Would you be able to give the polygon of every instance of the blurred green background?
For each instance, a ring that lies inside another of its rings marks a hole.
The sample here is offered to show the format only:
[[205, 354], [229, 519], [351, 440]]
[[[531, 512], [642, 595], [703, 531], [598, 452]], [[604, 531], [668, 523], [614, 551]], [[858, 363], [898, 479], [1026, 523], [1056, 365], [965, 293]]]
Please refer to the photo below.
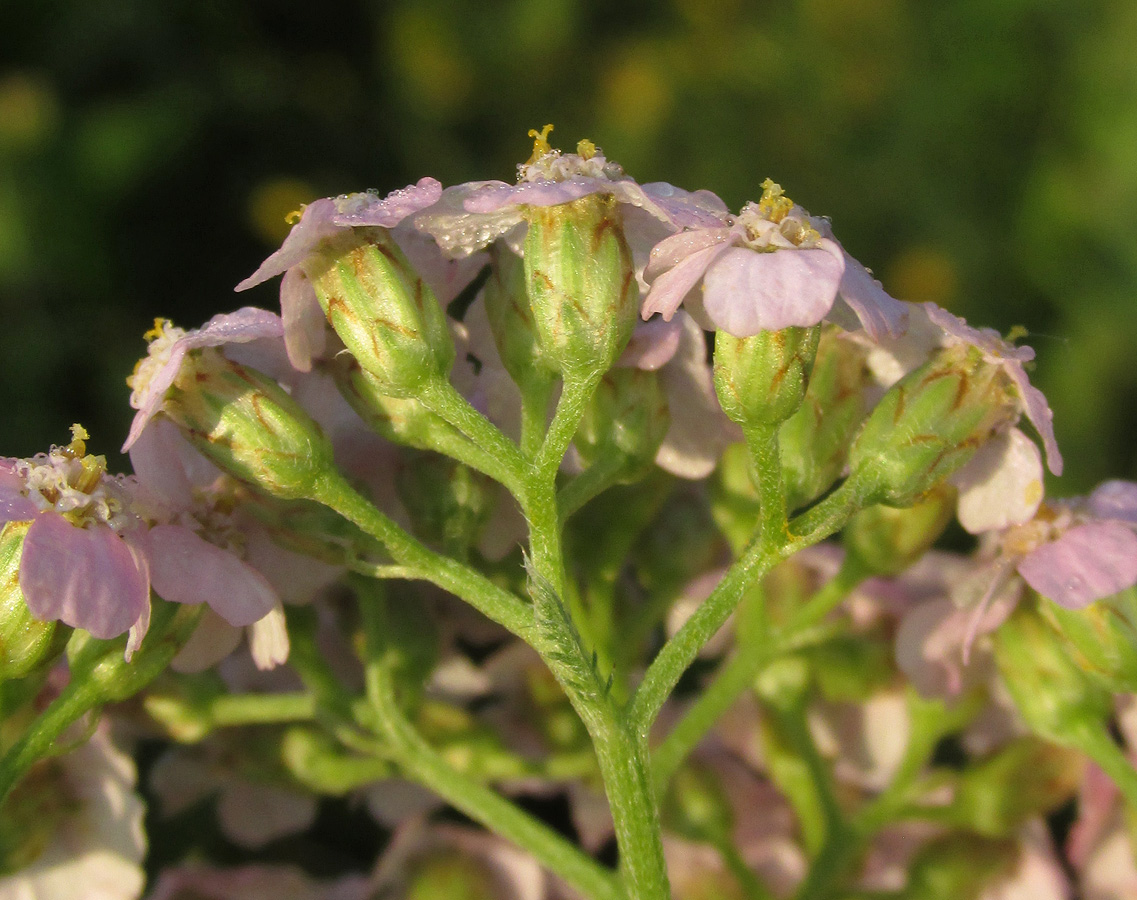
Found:
[[87, 424], [95, 451], [113, 456], [131, 418], [124, 379], [145, 347], [141, 336], [159, 314], [187, 327], [248, 302], [274, 306], [275, 284], [238, 298], [231, 290], [283, 238], [285, 213], [318, 196], [368, 188], [386, 191], [431, 173], [447, 184], [473, 178], [510, 179], [531, 148], [525, 131], [553, 121], [554, 143], [569, 149], [588, 136], [640, 180], [711, 188], [736, 210], [770, 175], [811, 212], [832, 217], [838, 236], [899, 298], [940, 302], [977, 324], [1027, 327], [1040, 358], [1034, 377], [1051, 398], [1068, 472], [1060, 491], [1074, 493], [1107, 476], [1137, 478], [1137, 103], [1137, 5], [1130, 0], [680, 0], [612, 3], [595, 0], [407, 0], [325, 3], [260, 0], [46, 0], [0, 7], [0, 453], [22, 457], [67, 439], [71, 421]]

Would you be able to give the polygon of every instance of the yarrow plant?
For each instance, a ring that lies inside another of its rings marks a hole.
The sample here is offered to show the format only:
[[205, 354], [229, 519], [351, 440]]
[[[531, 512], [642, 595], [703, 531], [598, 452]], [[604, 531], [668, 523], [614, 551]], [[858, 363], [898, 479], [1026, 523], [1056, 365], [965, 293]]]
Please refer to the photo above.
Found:
[[[0, 898], [483, 898], [625, 900], [1082, 897], [1091, 900], [1137, 896], [1132, 824], [1137, 801], [1137, 484], [1110, 480], [1082, 499], [1046, 497], [1042, 469], [1063, 470], [1046, 399], [1028, 380], [1032, 349], [934, 306], [896, 300], [841, 246], [829, 221], [806, 213], [771, 180], [735, 215], [713, 193], [637, 182], [587, 140], [569, 154], [551, 147], [546, 127], [513, 185], [492, 180], [445, 187], [431, 177], [385, 196], [368, 192], [318, 200], [299, 210], [285, 243], [240, 284], [274, 309], [243, 307], [188, 331], [160, 318], [128, 386], [136, 416], [124, 443], [135, 473], [114, 476], [77, 424], [70, 440], [30, 459], [0, 459]], [[372, 817], [381, 836], [365, 859], [307, 870], [266, 862], [259, 849], [312, 831], [320, 799], [343, 798]], [[163, 742], [144, 770], [152, 827], [176, 829], [179, 815], [205, 801], [234, 868], [192, 853], [145, 882], [141, 804], [129, 744]], [[975, 538], [968, 553], [939, 546], [953, 519]], [[263, 284], [279, 278], [279, 315]]]

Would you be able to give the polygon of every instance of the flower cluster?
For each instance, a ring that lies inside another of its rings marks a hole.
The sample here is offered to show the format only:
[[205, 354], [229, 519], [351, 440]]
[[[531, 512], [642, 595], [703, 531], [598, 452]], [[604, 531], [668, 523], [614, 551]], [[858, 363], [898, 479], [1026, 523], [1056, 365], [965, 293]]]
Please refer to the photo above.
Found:
[[[428, 898], [659, 900], [717, 897], [1119, 898], [1135, 890], [1137, 866], [1125, 815], [1137, 811], [1137, 483], [1110, 480], [1082, 499], [1049, 498], [1044, 479], [1063, 470], [1047, 400], [1028, 380], [1033, 350], [933, 305], [898, 301], [841, 246], [829, 221], [808, 214], [771, 181], [734, 215], [714, 193], [636, 181], [587, 140], [569, 154], [554, 149], [544, 128], [513, 184], [487, 180], [445, 187], [429, 176], [392, 194], [354, 193], [307, 204], [284, 242], [236, 290], [280, 278], [278, 313], [246, 306], [188, 331], [159, 318], [131, 379], [130, 476], [110, 474], [78, 425], [69, 443], [0, 469], [0, 896], [139, 898], [144, 847], [132, 766], [112, 740], [166, 741], [145, 769], [157, 829], [207, 820], [233, 868], [189, 854], [150, 883], [148, 897]], [[327, 841], [331, 809], [351, 822], [352, 840]], [[287, 846], [301, 865], [268, 865]]]

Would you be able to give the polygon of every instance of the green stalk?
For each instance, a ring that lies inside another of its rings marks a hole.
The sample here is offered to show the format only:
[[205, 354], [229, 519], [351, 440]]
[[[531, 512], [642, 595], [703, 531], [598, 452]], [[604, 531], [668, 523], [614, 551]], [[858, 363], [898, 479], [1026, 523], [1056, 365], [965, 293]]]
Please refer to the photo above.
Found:
[[426, 408], [438, 415], [464, 435], [491, 458], [500, 461], [501, 476], [493, 476], [509, 488], [516, 496], [520, 487], [520, 481], [528, 466], [518, 447], [469, 402], [448, 380], [436, 379], [431, 381], [418, 397]]
[[129, 663], [122, 658], [122, 645], [117, 641], [90, 641], [73, 664], [71, 681], [49, 705], [31, 723], [22, 737], [13, 744], [0, 762], [0, 803], [17, 782], [36, 762], [58, 750], [56, 744], [66, 729], [85, 715], [108, 702], [124, 700], [135, 694], [161, 673], [189, 638], [204, 611], [204, 606], [188, 607], [164, 603], [154, 603], [150, 631]]
[[608, 683], [602, 683], [580, 629], [586, 625], [582, 609], [571, 615], [572, 599], [564, 564], [560, 517], [554, 483], [561, 462], [601, 376], [597, 375], [577, 380], [567, 379], [546, 437], [535, 458], [526, 493], [525, 511], [530, 524], [531, 590], [542, 638], [537, 647], [583, 722], [593, 743], [612, 814], [620, 858], [621, 875], [629, 900], [668, 900], [670, 892], [664, 861], [658, 809], [649, 771], [649, 755], [645, 736], [632, 729], [613, 700]]
[[529, 852], [544, 866], [573, 887], [594, 900], [624, 900], [614, 874], [591, 859], [554, 831], [487, 787], [471, 780], [451, 767], [423, 738], [406, 718], [398, 704], [390, 656], [385, 647], [383, 612], [380, 604], [360, 604], [366, 635], [365, 672], [367, 696], [377, 716], [377, 730], [386, 739], [390, 756], [409, 776], [435, 792], [452, 806], [486, 827]]
[[530, 644], [536, 639], [531, 608], [525, 602], [495, 584], [478, 572], [452, 559], [431, 550], [397, 525], [357, 492], [337, 473], [329, 473], [312, 488], [312, 499], [322, 503], [357, 525], [365, 532], [383, 543], [402, 569], [400, 576], [415, 574], [462, 599]]

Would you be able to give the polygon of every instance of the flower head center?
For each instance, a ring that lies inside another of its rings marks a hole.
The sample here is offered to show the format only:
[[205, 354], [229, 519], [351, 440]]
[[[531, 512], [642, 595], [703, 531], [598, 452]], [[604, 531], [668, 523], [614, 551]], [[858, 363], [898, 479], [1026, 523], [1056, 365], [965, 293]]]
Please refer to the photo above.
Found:
[[578, 142], [576, 153], [565, 154], [549, 145], [548, 136], [554, 127], [549, 123], [540, 132], [532, 128], [528, 134], [534, 141], [533, 152], [529, 159], [518, 167], [519, 182], [564, 181], [573, 178], [593, 178], [616, 182], [624, 177], [623, 169], [618, 164], [607, 161], [602, 152], [592, 141], [585, 139]]
[[124, 478], [108, 475], [105, 456], [87, 454], [85, 441], [90, 435], [78, 424], [72, 426], [73, 440], [66, 446], [53, 446], [49, 452], [16, 461], [15, 471], [24, 481], [23, 494], [34, 502], [41, 511], [53, 511], [64, 516], [78, 528], [89, 524], [104, 523], [120, 531], [135, 520], [128, 511], [129, 497]]
[[823, 236], [814, 226], [808, 214], [785, 195], [781, 187], [770, 179], [763, 181], [763, 193], [759, 201], [746, 203], [736, 220], [744, 228], [744, 241], [749, 248], [761, 252], [770, 252], [780, 249], [811, 249], [817, 247]]
[[176, 342], [187, 334], [185, 330], [174, 326], [168, 319], [156, 318], [153, 327], [143, 335], [149, 342], [146, 356], [138, 361], [131, 376], [126, 379], [127, 386], [131, 388], [130, 405], [136, 409], [141, 407], [149, 385], [157, 373], [163, 369], [171, 357]]

